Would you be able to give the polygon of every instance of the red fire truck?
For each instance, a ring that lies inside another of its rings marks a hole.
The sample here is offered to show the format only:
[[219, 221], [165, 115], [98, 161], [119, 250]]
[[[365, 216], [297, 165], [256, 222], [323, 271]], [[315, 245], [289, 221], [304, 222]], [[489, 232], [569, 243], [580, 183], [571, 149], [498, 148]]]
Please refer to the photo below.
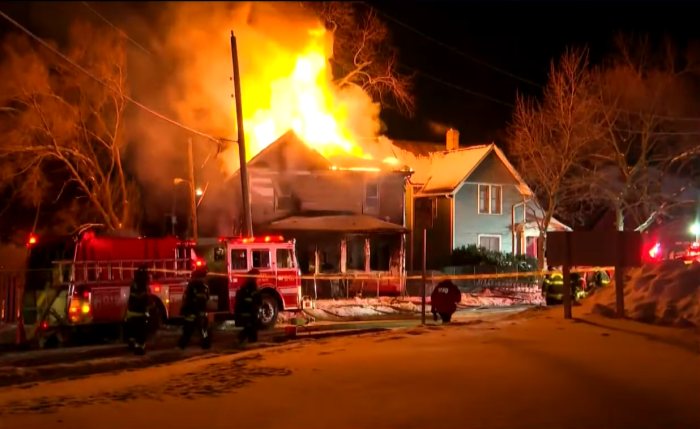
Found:
[[183, 290], [192, 269], [201, 264], [190, 245], [174, 237], [157, 238], [125, 237], [100, 235], [90, 229], [76, 237], [58, 237], [42, 239], [31, 236], [29, 242], [28, 270], [26, 278], [23, 310], [25, 323], [34, 325], [39, 337], [63, 337], [69, 330], [72, 334], [96, 331], [113, 334], [118, 333], [125, 319], [130, 286], [135, 269], [144, 264], [153, 272], [150, 287], [155, 299], [152, 318], [154, 328], [169, 319], [169, 292], [171, 288]]
[[[64, 239], [48, 240], [43, 244], [35, 237], [30, 238], [29, 269], [26, 282], [24, 311], [26, 324], [34, 324], [39, 337], [60, 337], [69, 327], [72, 333], [81, 333], [85, 331], [119, 332], [125, 317], [130, 285], [135, 269], [145, 264], [152, 273], [150, 287], [155, 300], [155, 307], [150, 319], [156, 322], [152, 327], [175, 320], [179, 317], [183, 294], [192, 269], [208, 264], [206, 259], [198, 257], [193, 242], [182, 241], [174, 237], [158, 238], [129, 238], [97, 235], [94, 231], [87, 231], [74, 240]], [[260, 318], [264, 327], [274, 327], [280, 311], [303, 308], [299, 270], [294, 251], [294, 241], [286, 241], [281, 237], [267, 237], [247, 238], [219, 238], [214, 246], [202, 247], [209, 256], [211, 266], [208, 281], [212, 298], [209, 304], [212, 319], [232, 319], [236, 291], [246, 279], [245, 274], [254, 267], [260, 271], [258, 282], [263, 300]]]
[[265, 236], [248, 238], [232, 237], [221, 237], [215, 241], [203, 239], [198, 241], [197, 252], [206, 263], [209, 270], [209, 285], [212, 298], [210, 302], [215, 318], [231, 318], [233, 311], [236, 292], [247, 279], [246, 274], [250, 269], [256, 269], [261, 273], [257, 283], [261, 291], [263, 304], [260, 315], [260, 321], [264, 327], [273, 327], [280, 311], [297, 310], [311, 306], [311, 302], [302, 298], [302, 293], [300, 272], [295, 252], [295, 240], [286, 240], [281, 236]]

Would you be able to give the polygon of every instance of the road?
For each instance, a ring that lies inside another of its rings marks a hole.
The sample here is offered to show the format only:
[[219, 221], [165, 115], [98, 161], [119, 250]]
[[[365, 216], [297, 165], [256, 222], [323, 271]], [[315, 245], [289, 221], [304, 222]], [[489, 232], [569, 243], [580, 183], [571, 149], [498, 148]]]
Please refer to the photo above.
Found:
[[524, 315], [510, 320], [456, 322], [451, 326], [432, 326], [291, 344], [239, 354], [194, 359], [164, 366], [20, 388], [0, 388], [0, 426], [4, 428], [34, 427], [49, 428], [228, 428], [232, 427], [327, 428], [467, 428], [697, 428], [700, 421], [700, 355], [697, 348], [697, 333], [642, 326], [631, 322], [585, 317], [575, 321], [562, 321], [559, 312], [539, 312], [533, 316]]

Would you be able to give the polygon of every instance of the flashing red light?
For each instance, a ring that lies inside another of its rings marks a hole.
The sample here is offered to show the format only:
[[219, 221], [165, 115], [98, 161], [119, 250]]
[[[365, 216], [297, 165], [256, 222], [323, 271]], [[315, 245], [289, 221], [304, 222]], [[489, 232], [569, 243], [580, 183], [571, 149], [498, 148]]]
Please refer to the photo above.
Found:
[[87, 298], [85, 299], [89, 298], [89, 292], [84, 292], [83, 294], [83, 298]]
[[657, 258], [660, 252], [660, 245], [661, 244], [657, 243], [649, 250], [649, 256], [654, 259]]
[[197, 267], [201, 267], [202, 266], [202, 262], [201, 260], [197, 260], [195, 263], [195, 264]]
[[48, 322], [44, 321], [41, 325], [42, 329], [47, 329], [49, 325]]
[[37, 237], [32, 234], [30, 234], [28, 241], [28, 245], [33, 245], [37, 243]]
[[282, 236], [266, 236], [262, 237], [251, 237], [242, 239], [241, 242], [246, 244], [251, 243], [279, 243], [284, 242], [284, 237]]
[[159, 293], [161, 289], [161, 287], [157, 285], [155, 286], [154, 287], [154, 291], [155, 293]]

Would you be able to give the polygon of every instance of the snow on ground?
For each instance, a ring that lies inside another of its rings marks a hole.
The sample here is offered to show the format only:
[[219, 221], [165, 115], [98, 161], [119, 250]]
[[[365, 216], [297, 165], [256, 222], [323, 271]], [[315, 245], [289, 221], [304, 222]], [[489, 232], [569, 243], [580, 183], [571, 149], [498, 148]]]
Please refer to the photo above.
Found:
[[[318, 300], [315, 304], [315, 310], [309, 311], [309, 313], [322, 317], [326, 315], [339, 318], [375, 317], [388, 316], [412, 315], [421, 313], [421, 297], [396, 297], [362, 298], [358, 297], [353, 299], [329, 300]], [[500, 288], [486, 289], [478, 295], [463, 293], [459, 308], [486, 307], [500, 307], [518, 305], [544, 305], [539, 287], [522, 287], [520, 288]], [[430, 297], [426, 298], [427, 311], [430, 311]]]
[[[171, 365], [36, 385], [0, 389], [0, 418], [4, 427], [51, 428], [111, 428], [140, 427], [176, 429], [197, 427], [222, 428], [231, 426], [267, 428], [326, 428], [331, 421], [336, 428], [422, 427], [559, 428], [569, 427], [602, 428], [691, 428], [700, 420], [700, 404], [698, 352], [670, 339], [679, 330], [590, 316], [574, 321], [563, 320], [558, 308], [532, 311], [533, 317], [490, 322], [416, 328], [352, 337], [320, 340], [234, 355], [185, 360]], [[565, 392], [565, 400], [552, 402], [551, 392]]]
[[[632, 269], [627, 272], [625, 287], [625, 308], [627, 317], [635, 320], [662, 325], [689, 326], [700, 326], [700, 264], [685, 265], [682, 261], [665, 261], [660, 263]], [[613, 315], [615, 311], [615, 289], [613, 281], [608, 286], [597, 291], [583, 301], [583, 308], [595, 313], [605, 315]]]

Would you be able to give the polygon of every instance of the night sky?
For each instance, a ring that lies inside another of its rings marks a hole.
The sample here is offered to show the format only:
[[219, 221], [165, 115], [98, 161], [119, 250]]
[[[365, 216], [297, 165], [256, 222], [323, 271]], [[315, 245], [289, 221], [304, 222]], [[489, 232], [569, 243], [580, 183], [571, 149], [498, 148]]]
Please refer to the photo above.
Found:
[[[700, 39], [700, 32], [693, 2], [449, 2], [445, 1], [415, 2], [384, 1], [364, 3], [375, 10], [391, 30], [394, 44], [400, 51], [401, 72], [417, 73], [414, 93], [418, 102], [414, 119], [408, 119], [386, 110], [381, 114], [388, 127], [388, 136], [399, 139], [423, 141], [441, 141], [442, 135], [429, 126], [430, 122], [459, 129], [463, 145], [495, 141], [503, 146], [503, 133], [511, 116], [512, 106], [517, 92], [537, 97], [546, 81], [550, 61], [560, 55], [567, 46], [589, 46], [593, 63], [599, 61], [614, 50], [612, 39], [617, 32], [648, 34], [656, 40], [668, 34], [677, 43], [684, 44], [690, 39]], [[60, 39], [74, 19], [87, 19], [100, 26], [105, 24], [80, 2], [2, 2], [2, 9], [42, 37]], [[137, 40], [140, 35], [129, 31], [130, 24], [147, 20], [160, 9], [158, 2], [91, 2], [94, 8]], [[8, 24], [2, 21], [0, 31], [6, 31]]]
[[[407, 123], [385, 113], [391, 132], [404, 139], [433, 139], [424, 121], [433, 120], [459, 129], [463, 145], [495, 141], [502, 145], [501, 131], [507, 126], [517, 92], [537, 97], [546, 81], [551, 59], [557, 57], [569, 46], [589, 46], [592, 62], [598, 62], [614, 50], [613, 38], [617, 32], [647, 34], [658, 41], [667, 34], [680, 44], [685, 44], [688, 39], [700, 39], [700, 29], [695, 18], [693, 2], [436, 2], [370, 2], [390, 26], [401, 55], [400, 60], [403, 65], [423, 72], [430, 76], [419, 76], [416, 83], [417, 120]], [[410, 30], [408, 26], [450, 47], [445, 47]]]

